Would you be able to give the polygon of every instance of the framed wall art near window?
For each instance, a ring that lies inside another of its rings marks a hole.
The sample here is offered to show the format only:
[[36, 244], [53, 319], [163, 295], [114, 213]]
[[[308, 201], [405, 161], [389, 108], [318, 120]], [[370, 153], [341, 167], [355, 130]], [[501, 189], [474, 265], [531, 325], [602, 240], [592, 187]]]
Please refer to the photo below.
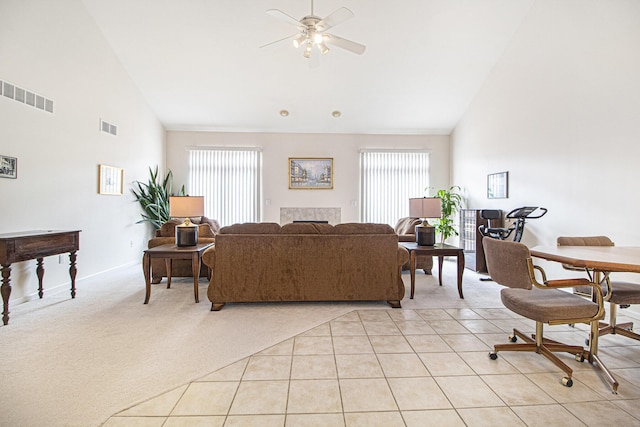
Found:
[[123, 185], [124, 171], [122, 168], [100, 164], [99, 167], [99, 180], [98, 193], [108, 195], [123, 195]]
[[508, 172], [501, 172], [487, 175], [487, 198], [492, 199], [504, 198], [508, 198]]
[[333, 189], [333, 158], [289, 158], [289, 189]]
[[17, 158], [0, 155], [0, 177], [4, 178], [17, 179]]

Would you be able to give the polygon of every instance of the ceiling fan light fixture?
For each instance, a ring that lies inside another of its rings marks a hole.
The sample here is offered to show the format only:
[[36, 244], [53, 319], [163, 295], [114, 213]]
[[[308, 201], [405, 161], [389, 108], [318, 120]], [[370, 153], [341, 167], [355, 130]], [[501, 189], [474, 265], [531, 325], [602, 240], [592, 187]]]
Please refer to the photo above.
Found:
[[310, 58], [311, 54], [311, 51], [313, 44], [309, 41], [306, 46], [304, 51], [303, 56], [306, 58]]
[[329, 52], [329, 48], [323, 43], [325, 42], [321, 42], [317, 44], [317, 45], [322, 55], [324, 55]]
[[298, 36], [293, 39], [293, 44], [296, 49], [300, 47], [307, 39], [307, 36], [304, 34], [299, 34]]
[[324, 39], [322, 34], [318, 32], [315, 32], [313, 35], [313, 42], [319, 45], [319, 44], [323, 43]]

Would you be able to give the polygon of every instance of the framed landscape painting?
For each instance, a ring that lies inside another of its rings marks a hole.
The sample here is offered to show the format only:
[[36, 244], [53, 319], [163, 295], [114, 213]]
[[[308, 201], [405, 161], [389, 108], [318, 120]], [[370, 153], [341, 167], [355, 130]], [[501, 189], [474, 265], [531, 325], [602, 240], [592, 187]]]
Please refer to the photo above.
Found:
[[333, 189], [333, 158], [289, 158], [289, 189]]

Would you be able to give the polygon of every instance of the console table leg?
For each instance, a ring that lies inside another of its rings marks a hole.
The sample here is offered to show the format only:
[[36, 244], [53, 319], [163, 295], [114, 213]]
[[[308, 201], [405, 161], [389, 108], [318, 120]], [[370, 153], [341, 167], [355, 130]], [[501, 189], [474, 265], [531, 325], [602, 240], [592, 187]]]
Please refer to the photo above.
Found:
[[75, 251], [72, 251], [69, 256], [70, 260], [70, 264], [69, 273], [71, 280], [71, 295], [72, 299], [75, 298], [76, 294], [76, 289], [75, 282], [77, 271], [76, 264], [76, 260], [77, 256]]
[[10, 279], [10, 273], [11, 271], [10, 264], [4, 265], [3, 263], [2, 268], [2, 283], [0, 287], [0, 290], [3, 301], [3, 311], [2, 316], [3, 324], [7, 326], [9, 319], [9, 300], [11, 292]]
[[38, 279], [39, 284], [38, 289], [38, 294], [40, 299], [44, 298], [43, 297], [43, 279], [44, 273], [43, 262], [43, 258], [37, 258], [37, 267], [36, 271]]

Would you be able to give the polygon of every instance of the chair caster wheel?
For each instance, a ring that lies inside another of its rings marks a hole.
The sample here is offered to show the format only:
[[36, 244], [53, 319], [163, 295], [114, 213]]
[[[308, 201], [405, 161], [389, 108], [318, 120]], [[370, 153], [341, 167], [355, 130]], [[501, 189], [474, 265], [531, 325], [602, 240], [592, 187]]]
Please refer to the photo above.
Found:
[[489, 354], [489, 358], [492, 360], [496, 360], [498, 357], [497, 353], [493, 352], [490, 352]]
[[588, 348], [590, 342], [589, 338], [586, 338], [585, 340], [585, 344]]
[[584, 363], [585, 358], [583, 353], [579, 354], [578, 353], [575, 357], [575, 360], [582, 363], [583, 361]]
[[567, 387], [572, 387], [573, 383], [572, 379], [567, 377], [563, 377], [562, 380], [562, 384]]
[[509, 340], [513, 343], [517, 342], [517, 336], [515, 335], [510, 335], [509, 338]]

